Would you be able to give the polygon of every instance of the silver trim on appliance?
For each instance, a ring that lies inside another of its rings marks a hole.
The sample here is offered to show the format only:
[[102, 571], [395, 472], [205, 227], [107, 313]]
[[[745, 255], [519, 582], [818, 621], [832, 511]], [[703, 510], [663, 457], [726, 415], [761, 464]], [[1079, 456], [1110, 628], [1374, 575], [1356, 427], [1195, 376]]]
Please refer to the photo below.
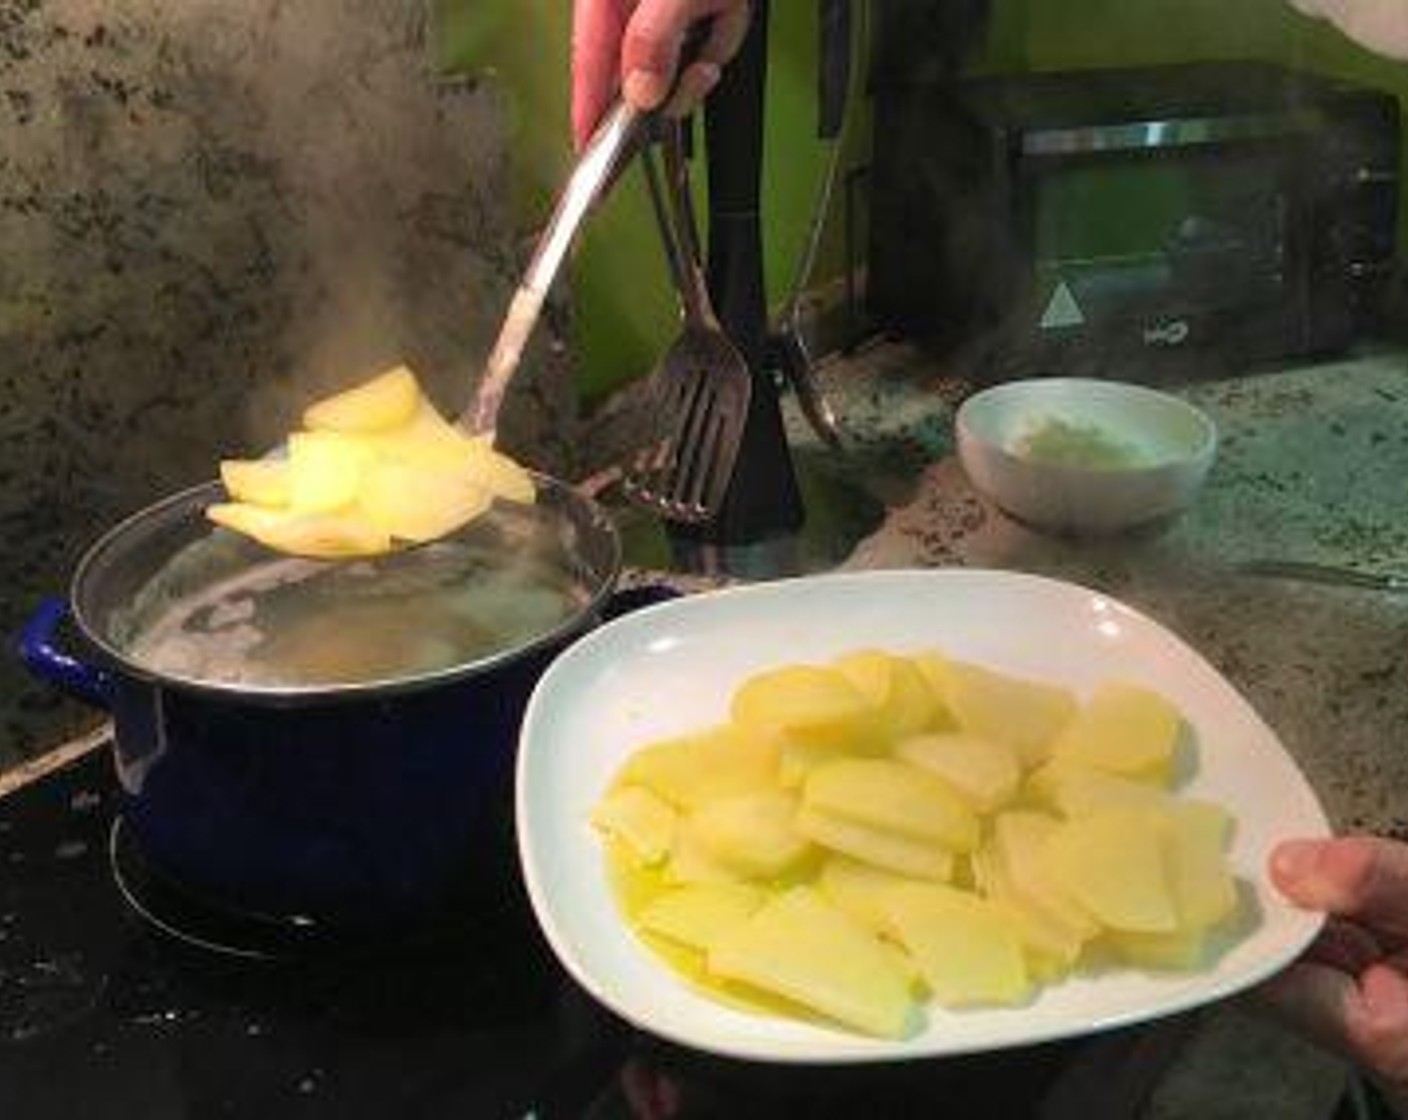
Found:
[[1375, 185], [1392, 185], [1397, 183], [1399, 179], [1398, 174], [1392, 170], [1361, 167], [1354, 172], [1353, 181], [1358, 184]]
[[1395, 269], [1394, 262], [1390, 261], [1351, 261], [1346, 267], [1348, 274], [1353, 278], [1375, 277], [1391, 275]]
[[1272, 139], [1309, 131], [1315, 123], [1310, 113], [1275, 113], [1186, 118], [1052, 129], [1025, 134], [1022, 141], [1022, 154], [1040, 156], [1077, 155], [1104, 152], [1190, 147], [1251, 139]]

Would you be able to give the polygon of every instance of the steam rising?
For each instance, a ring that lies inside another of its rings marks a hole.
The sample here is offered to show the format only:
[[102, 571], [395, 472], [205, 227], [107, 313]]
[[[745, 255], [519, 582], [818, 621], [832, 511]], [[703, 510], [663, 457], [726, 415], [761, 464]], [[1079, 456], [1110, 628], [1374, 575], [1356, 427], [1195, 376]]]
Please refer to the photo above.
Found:
[[222, 144], [239, 145], [244, 159], [271, 176], [276, 205], [272, 213], [251, 216], [251, 234], [277, 240], [273, 247], [288, 273], [279, 284], [290, 293], [282, 351], [287, 364], [278, 382], [256, 369], [249, 417], [255, 438], [270, 438], [312, 398], [406, 359], [428, 378], [432, 393], [456, 409], [467, 399], [467, 382], [482, 359], [494, 317], [476, 310], [502, 306], [509, 255], [498, 108], [489, 95], [441, 81], [433, 73], [424, 5], [403, 0], [252, 0], [234, 5], [222, 0], [164, 0], [159, 6], [173, 33], [217, 81], [201, 85], [210, 104], [196, 107], [219, 122]]

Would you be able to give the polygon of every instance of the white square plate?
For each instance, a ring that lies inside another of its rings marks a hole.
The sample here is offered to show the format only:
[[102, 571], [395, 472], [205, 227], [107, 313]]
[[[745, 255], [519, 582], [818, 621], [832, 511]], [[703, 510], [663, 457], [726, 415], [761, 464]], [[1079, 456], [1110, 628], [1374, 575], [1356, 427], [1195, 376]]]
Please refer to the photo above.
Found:
[[[521, 862], [537, 919], [564, 966], [599, 1001], [647, 1031], [697, 1049], [745, 1059], [815, 1063], [881, 1061], [939, 1056], [1034, 1043], [1148, 1020], [1229, 996], [1282, 968], [1314, 938], [1322, 919], [1283, 902], [1263, 872], [1269, 850], [1280, 837], [1327, 834], [1326, 816], [1293, 760], [1247, 702], [1197, 653], [1152, 620], [1105, 595], [1064, 582], [1007, 571], [928, 570], [827, 575], [712, 592], [655, 606], [605, 625], [576, 643], [549, 668], [532, 697], [522, 729], [516, 793]], [[953, 656], [1086, 692], [1099, 680], [1113, 676], [1146, 684], [1175, 701], [1196, 732], [1197, 772], [1181, 792], [1220, 802], [1237, 817], [1231, 864], [1255, 900], [1256, 926], [1204, 971], [1185, 974], [1112, 970], [1047, 986], [1027, 1007], [952, 1011], [929, 1006], [926, 1030], [902, 1041], [882, 1040], [725, 1007], [692, 990], [638, 942], [619, 916], [588, 814], [624, 757], [647, 741], [720, 722], [733, 689], [752, 672], [781, 663], [824, 660], [861, 646], [907, 653], [936, 647]]]

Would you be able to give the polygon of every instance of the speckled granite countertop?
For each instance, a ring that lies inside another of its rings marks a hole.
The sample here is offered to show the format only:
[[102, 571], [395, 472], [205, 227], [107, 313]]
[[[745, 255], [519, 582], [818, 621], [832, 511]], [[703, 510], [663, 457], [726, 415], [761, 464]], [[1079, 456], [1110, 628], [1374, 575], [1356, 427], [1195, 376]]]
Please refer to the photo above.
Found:
[[[1338, 828], [1408, 833], [1408, 597], [1240, 575], [1238, 562], [1268, 556], [1408, 570], [1408, 360], [1392, 352], [1176, 389], [1211, 413], [1221, 430], [1222, 450], [1205, 489], [1190, 512], [1149, 532], [1097, 540], [1057, 539], [1025, 529], [974, 493], [952, 453], [952, 415], [968, 386], [946, 379], [920, 356], [902, 347], [881, 346], [821, 368], [821, 383], [847, 424], [849, 451], [844, 457], [824, 450], [790, 414], [800, 474], [828, 545], [800, 556], [795, 570], [951, 565], [1012, 568], [1064, 578], [1104, 591], [1140, 609], [1184, 637], [1245, 693], [1308, 774]], [[1273, 1115], [1284, 1119], [1326, 1117], [1344, 1079], [1339, 1065], [1232, 1005], [1204, 1013], [1146, 1111], [1149, 1118]], [[637, 544], [628, 582], [662, 578], [648, 544]], [[695, 590], [717, 581], [673, 574], [663, 577]]]
[[1211, 414], [1221, 433], [1218, 459], [1194, 507], [1173, 521], [1131, 534], [1082, 540], [1038, 533], [1007, 516], [974, 490], [953, 453], [953, 411], [971, 386], [943, 377], [930, 362], [907, 348], [887, 345], [821, 366], [820, 382], [847, 429], [846, 456], [826, 451], [788, 411], [798, 466], [818, 520], [829, 521], [827, 547], [799, 562], [798, 570], [955, 566], [1015, 569], [1066, 579], [1117, 596], [1182, 636], [1242, 690], [1306, 771], [1337, 827], [1408, 834], [1408, 595], [1285, 581], [1239, 572], [1242, 561], [1277, 557], [1408, 573], [1408, 357], [1392, 351], [1173, 389]]
[[1066, 579], [1104, 591], [1141, 610], [1182, 636], [1242, 690], [1306, 771], [1337, 827], [1408, 833], [1408, 596], [1243, 575], [1236, 566], [1251, 558], [1290, 558], [1408, 572], [1408, 358], [1388, 353], [1176, 389], [1213, 416], [1222, 437], [1219, 457], [1195, 506], [1169, 524], [1131, 535], [1085, 540], [1061, 539], [1031, 531], [998, 511], [973, 490], [952, 452], [952, 407], [965, 387], [938, 379], [909, 351], [883, 347], [866, 356], [827, 368], [822, 377], [838, 411], [848, 418], [860, 453], [886, 463], [878, 484], [888, 488], [883, 524], [860, 540], [841, 566], [848, 568], [957, 565], [1017, 569]]
[[[876, 476], [886, 497], [884, 523], [859, 541], [843, 568], [958, 565], [1018, 569], [1072, 580], [1120, 598], [1180, 634], [1243, 691], [1305, 771], [1336, 827], [1408, 836], [1408, 596], [1279, 580], [1240, 573], [1237, 564], [1253, 558], [1288, 558], [1408, 572], [1408, 358], [1390, 351], [1175, 389], [1212, 415], [1222, 436], [1219, 458], [1197, 503], [1187, 513], [1154, 531], [1100, 540], [1060, 539], [1034, 532], [1007, 517], [974, 491], [952, 453], [952, 414], [966, 387], [946, 381], [907, 350], [886, 347], [823, 371], [823, 382], [837, 410], [847, 418], [860, 454], [886, 466]], [[1311, 1120], [1328, 1116], [1344, 1082], [1342, 1066], [1234, 1003], [1204, 1012], [1144, 1111], [1147, 1120], [1265, 1115]]]
[[[974, 490], [953, 453], [954, 408], [972, 387], [947, 378], [921, 356], [903, 347], [883, 346], [822, 367], [819, 380], [847, 429], [849, 452], [844, 459], [822, 449], [793, 414], [788, 417], [806, 490], [826, 502], [876, 514], [834, 566], [844, 569], [950, 566], [1010, 568], [1066, 579], [1106, 592], [1153, 617], [1199, 650], [1249, 699], [1305, 771], [1338, 830], [1364, 829], [1408, 838], [1408, 596], [1271, 579], [1238, 572], [1241, 561], [1286, 558], [1408, 572], [1408, 357], [1388, 351], [1220, 381], [1200, 381], [1173, 389], [1211, 414], [1222, 437], [1219, 458], [1195, 506], [1172, 522], [1130, 535], [1077, 541], [1040, 534], [1009, 518]], [[1340, 1095], [1346, 1071], [1339, 1063], [1235, 1003], [1198, 1014], [1179, 1057], [1159, 1083], [1143, 1114], [1146, 1120], [1259, 1116], [1324, 1120]]]

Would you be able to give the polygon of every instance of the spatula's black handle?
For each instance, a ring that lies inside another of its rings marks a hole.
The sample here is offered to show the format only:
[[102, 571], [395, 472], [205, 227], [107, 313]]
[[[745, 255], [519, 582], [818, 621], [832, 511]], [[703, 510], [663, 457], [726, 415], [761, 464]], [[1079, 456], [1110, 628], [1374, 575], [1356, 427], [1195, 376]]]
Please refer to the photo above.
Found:
[[709, 183], [708, 280], [716, 311], [726, 332], [747, 361], [754, 378], [749, 413], [731, 485], [718, 517], [703, 527], [683, 530], [719, 544], [744, 544], [799, 527], [804, 513], [781, 419], [776, 386], [766, 364], [768, 321], [764, 283], [760, 210], [763, 151], [764, 90], [767, 72], [768, 0], [754, 0], [752, 27], [739, 53], [725, 69], [719, 85], [704, 105]]
[[852, 58], [852, 0], [819, 0], [818, 133], [822, 140], [834, 140], [840, 135], [844, 122], [851, 80]]

